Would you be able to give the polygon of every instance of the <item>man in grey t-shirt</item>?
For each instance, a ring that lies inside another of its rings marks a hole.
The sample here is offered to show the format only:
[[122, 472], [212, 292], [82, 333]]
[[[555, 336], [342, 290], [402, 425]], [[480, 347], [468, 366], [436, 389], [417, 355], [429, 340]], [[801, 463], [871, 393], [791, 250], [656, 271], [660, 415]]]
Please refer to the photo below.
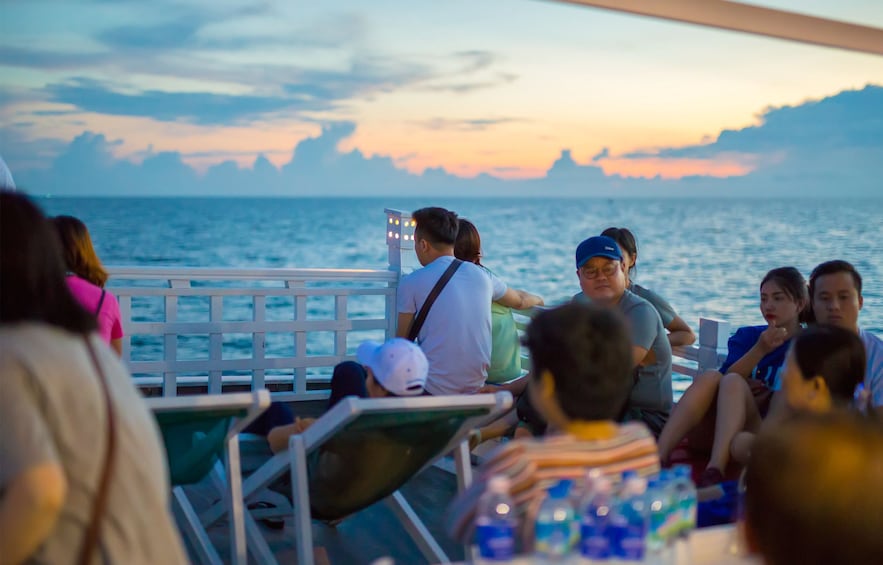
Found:
[[605, 236], [596, 236], [584, 240], [576, 249], [576, 261], [577, 273], [583, 294], [594, 303], [617, 308], [627, 319], [632, 340], [633, 357], [635, 381], [629, 397], [625, 418], [644, 421], [655, 435], [659, 434], [673, 405], [671, 375], [672, 352], [662, 321], [656, 309], [646, 300], [627, 290], [621, 252], [613, 239]]

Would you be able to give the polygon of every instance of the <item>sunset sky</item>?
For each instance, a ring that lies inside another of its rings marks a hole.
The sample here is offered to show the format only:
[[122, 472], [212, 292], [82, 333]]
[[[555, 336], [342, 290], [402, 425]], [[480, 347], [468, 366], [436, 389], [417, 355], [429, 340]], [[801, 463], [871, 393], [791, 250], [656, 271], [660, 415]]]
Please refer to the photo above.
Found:
[[[687, 176], [736, 177], [788, 158], [787, 146], [763, 150], [677, 151], [715, 142], [724, 130], [745, 131], [763, 125], [764, 113], [883, 83], [883, 58], [537, 0], [373, 0], [272, 1], [0, 0], [0, 151], [17, 177], [36, 179], [82, 136], [100, 141], [101, 159], [137, 165], [165, 153], [200, 175], [226, 160], [250, 170], [260, 154], [279, 169], [291, 162], [295, 146], [336, 124], [349, 124], [352, 130], [335, 141], [337, 153], [389, 159], [392, 166], [419, 176], [434, 167], [464, 178], [484, 173], [510, 180], [544, 178], [563, 150], [569, 149], [575, 164], [600, 168], [606, 176], [679, 178]], [[883, 27], [883, 3], [879, 0], [766, 0], [757, 4]], [[863, 148], [876, 155], [883, 149], [883, 126], [867, 131]]]

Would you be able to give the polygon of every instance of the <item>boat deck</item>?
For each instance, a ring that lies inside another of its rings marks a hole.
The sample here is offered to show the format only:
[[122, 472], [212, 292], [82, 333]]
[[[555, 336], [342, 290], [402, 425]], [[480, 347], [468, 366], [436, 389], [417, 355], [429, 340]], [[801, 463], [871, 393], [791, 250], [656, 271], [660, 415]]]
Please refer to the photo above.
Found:
[[[332, 526], [314, 520], [314, 537], [316, 562], [337, 565], [368, 564], [381, 557], [390, 556], [395, 563], [420, 564], [427, 561], [392, 512], [382, 501]], [[444, 510], [456, 492], [456, 478], [450, 473], [434, 467], [423, 471], [408, 483], [401, 491], [447, 554], [453, 561], [464, 560], [463, 546], [454, 543], [444, 533], [443, 520]], [[292, 517], [286, 517], [284, 530], [273, 530], [259, 523], [263, 534], [279, 563], [297, 563], [295, 536]], [[209, 535], [224, 559], [228, 551], [228, 523], [223, 520], [209, 529]], [[212, 495], [200, 485], [187, 490], [200, 510], [212, 502]]]

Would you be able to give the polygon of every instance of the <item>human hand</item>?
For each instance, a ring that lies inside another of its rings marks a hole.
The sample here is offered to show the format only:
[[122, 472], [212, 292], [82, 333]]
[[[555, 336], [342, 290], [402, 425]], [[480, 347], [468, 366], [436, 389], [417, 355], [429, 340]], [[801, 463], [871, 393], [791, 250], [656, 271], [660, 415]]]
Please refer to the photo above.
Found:
[[478, 391], [479, 394], [493, 394], [500, 391], [505, 390], [504, 388], [498, 385], [484, 384]]
[[296, 417], [294, 424], [295, 433], [301, 434], [305, 431], [315, 422], [316, 418], [304, 418]]
[[787, 328], [775, 326], [773, 323], [770, 323], [768, 328], [761, 333], [758, 343], [766, 353], [773, 351], [787, 341], [791, 337]]

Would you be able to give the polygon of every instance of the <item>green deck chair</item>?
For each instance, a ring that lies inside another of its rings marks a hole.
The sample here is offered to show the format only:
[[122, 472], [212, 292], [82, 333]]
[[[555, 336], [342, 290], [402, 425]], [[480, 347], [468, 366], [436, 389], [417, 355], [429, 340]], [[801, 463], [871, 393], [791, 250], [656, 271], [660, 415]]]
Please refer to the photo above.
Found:
[[[208, 538], [206, 527], [211, 524], [200, 519], [182, 486], [197, 483], [210, 476], [214, 484], [224, 495], [223, 508], [230, 516], [231, 562], [245, 564], [247, 559], [246, 522], [249, 518], [244, 513], [240, 465], [239, 432], [270, 405], [269, 391], [261, 390], [248, 393], [223, 394], [152, 398], [146, 400], [158, 423], [165, 444], [175, 512], [180, 516], [179, 525], [192, 544], [202, 562], [214, 564], [223, 562]], [[247, 537], [253, 537], [258, 528], [252, 524]]]
[[305, 433], [291, 436], [288, 451], [274, 455], [243, 482], [243, 495], [248, 497], [290, 473], [298, 559], [299, 565], [308, 565], [314, 562], [312, 520], [340, 520], [383, 499], [388, 503], [410, 536], [430, 562], [450, 562], [447, 556], [398, 489], [420, 471], [454, 451], [460, 485], [465, 486], [471, 480], [468, 443], [469, 431], [499, 416], [512, 406], [512, 396], [507, 391], [494, 394], [403, 398], [366, 399], [353, 397], [345, 398], [316, 421]]

